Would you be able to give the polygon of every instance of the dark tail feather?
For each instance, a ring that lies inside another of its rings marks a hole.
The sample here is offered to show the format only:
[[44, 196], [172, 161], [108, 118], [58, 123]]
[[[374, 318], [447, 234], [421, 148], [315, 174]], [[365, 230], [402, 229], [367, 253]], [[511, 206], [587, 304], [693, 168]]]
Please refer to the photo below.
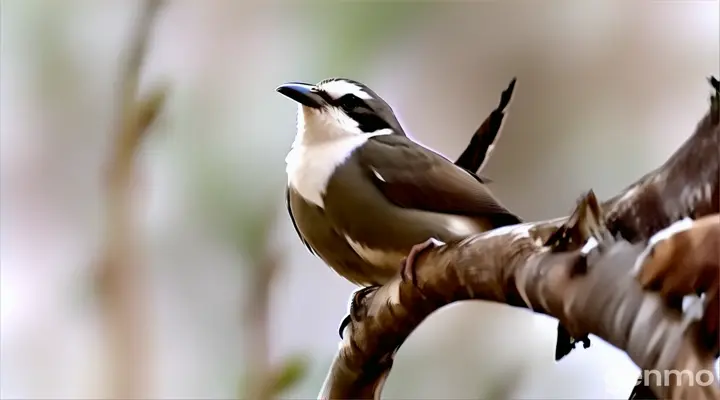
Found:
[[456, 165], [473, 173], [479, 172], [487, 158], [490, 147], [494, 144], [501, 129], [506, 107], [507, 107], [512, 97], [517, 78], [513, 78], [506, 89], [502, 92], [500, 101], [496, 109], [491, 112], [471, 138], [470, 142], [455, 163]]

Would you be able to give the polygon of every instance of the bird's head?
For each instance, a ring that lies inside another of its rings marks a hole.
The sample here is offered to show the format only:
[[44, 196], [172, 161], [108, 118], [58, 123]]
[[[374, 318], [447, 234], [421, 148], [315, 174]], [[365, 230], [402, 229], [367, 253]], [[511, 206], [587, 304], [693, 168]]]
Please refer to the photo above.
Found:
[[392, 109], [386, 102], [373, 91], [363, 84], [349, 79], [335, 78], [323, 80], [316, 85], [294, 82], [284, 84], [275, 89], [280, 93], [299, 103], [298, 122], [298, 130], [296, 138], [296, 144], [307, 144], [323, 142], [345, 137], [375, 133], [382, 130], [388, 130], [395, 134], [405, 134]]

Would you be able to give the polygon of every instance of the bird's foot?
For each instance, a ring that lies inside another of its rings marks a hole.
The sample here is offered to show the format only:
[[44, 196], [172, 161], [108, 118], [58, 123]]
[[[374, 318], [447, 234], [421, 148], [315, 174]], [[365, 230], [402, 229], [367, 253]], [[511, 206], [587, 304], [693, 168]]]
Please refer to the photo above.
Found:
[[353, 320], [357, 320], [360, 312], [365, 309], [365, 305], [364, 301], [368, 295], [375, 292], [380, 286], [371, 286], [362, 288], [354, 292], [351, 298], [349, 308], [349, 313], [341, 322], [339, 328], [339, 335], [341, 339], [345, 338], [343, 334], [347, 326], [351, 324]]
[[417, 283], [414, 265], [416, 260], [424, 251], [445, 245], [445, 243], [433, 238], [430, 238], [423, 242], [412, 247], [407, 257], [403, 260], [401, 268], [401, 276], [403, 280], [409, 280], [416, 287]]
[[338, 332], [341, 339], [345, 339], [343, 334], [346, 327], [351, 324], [352, 320], [351, 316], [348, 313], [341, 322], [339, 328], [339, 332]]

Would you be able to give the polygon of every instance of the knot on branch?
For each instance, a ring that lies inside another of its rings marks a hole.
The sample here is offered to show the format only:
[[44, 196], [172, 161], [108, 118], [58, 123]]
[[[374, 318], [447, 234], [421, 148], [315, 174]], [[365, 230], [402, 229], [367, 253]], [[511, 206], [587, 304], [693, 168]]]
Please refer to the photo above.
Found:
[[568, 219], [550, 235], [543, 245], [550, 248], [551, 252], [556, 253], [581, 250], [577, 255], [577, 261], [570, 272], [572, 277], [576, 274], [584, 274], [587, 270], [587, 257], [592, 251], [606, 246], [614, 240], [604, 221], [605, 217], [601, 206], [592, 189], [578, 199], [576, 207]]
[[[599, 253], [613, 242], [613, 237], [604, 222], [605, 218], [602, 208], [593, 190], [590, 190], [578, 199], [576, 207], [567, 220], [551, 234], [543, 245], [550, 248], [551, 253], [575, 252], [575, 258], [572, 262], [568, 277], [572, 278], [577, 275], [587, 273], [588, 265], [588, 256]], [[555, 353], [555, 360], [559, 361], [571, 352], [578, 343], [582, 343], [584, 348], [589, 348], [591, 344], [588, 332], [584, 332], [575, 324], [568, 326], [558, 323]]]

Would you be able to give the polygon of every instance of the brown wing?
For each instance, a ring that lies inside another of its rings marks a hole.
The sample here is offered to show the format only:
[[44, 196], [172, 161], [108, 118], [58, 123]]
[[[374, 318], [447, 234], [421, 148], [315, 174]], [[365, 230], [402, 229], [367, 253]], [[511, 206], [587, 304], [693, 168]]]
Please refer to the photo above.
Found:
[[292, 223], [295, 230], [298, 236], [302, 242], [312, 255], [317, 255], [317, 254], [305, 237], [304, 237], [297, 224], [297, 222], [293, 213], [291, 201], [290, 196], [290, 189], [288, 186], [286, 189], [286, 207]]
[[401, 207], [443, 213], [487, 218], [497, 226], [521, 223], [520, 219], [509, 211], [495, 198], [487, 187], [476, 176], [457, 166], [447, 159], [413, 142], [405, 136], [393, 135], [384, 135], [374, 137], [358, 150], [361, 164], [376, 185], [388, 200]]

